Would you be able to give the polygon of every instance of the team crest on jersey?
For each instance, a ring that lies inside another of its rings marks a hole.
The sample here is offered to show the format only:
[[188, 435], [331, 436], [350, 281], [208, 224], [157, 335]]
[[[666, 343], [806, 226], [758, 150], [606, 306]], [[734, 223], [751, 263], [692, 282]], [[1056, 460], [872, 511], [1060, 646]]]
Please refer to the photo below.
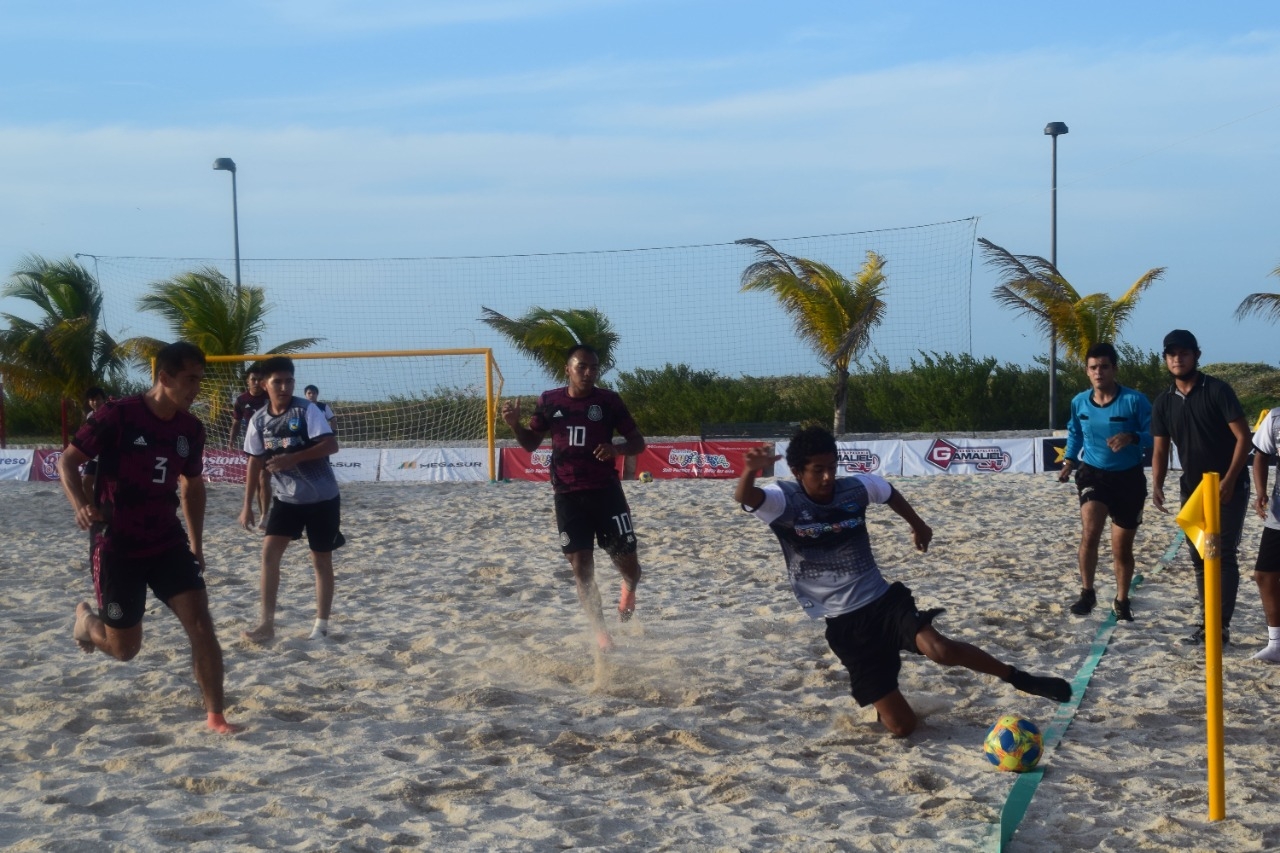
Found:
[[600, 422], [603, 418], [603, 412], [600, 406], [594, 404], [589, 407], [587, 414], [588, 419], [594, 422]]
[[179, 435], [176, 441], [176, 451], [179, 456], [183, 458], [189, 457], [190, 449], [189, 443], [186, 437], [187, 436]]
[[934, 440], [926, 454], [927, 461], [946, 472], [952, 465], [972, 465], [977, 472], [998, 472], [1006, 470], [1012, 466], [1011, 455], [997, 446], [961, 448], [943, 439], [939, 438]]
[[298, 432], [301, 427], [301, 418], [297, 415], [293, 415], [288, 422], [288, 427], [291, 432]]

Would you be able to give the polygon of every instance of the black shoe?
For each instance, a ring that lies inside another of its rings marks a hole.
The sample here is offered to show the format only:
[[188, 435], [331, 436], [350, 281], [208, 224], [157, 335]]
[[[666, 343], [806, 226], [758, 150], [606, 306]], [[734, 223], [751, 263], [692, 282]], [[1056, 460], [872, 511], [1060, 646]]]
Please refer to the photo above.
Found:
[[[1203, 626], [1196, 629], [1191, 635], [1182, 639], [1181, 642], [1186, 645], [1203, 645], [1205, 640], [1205, 631]], [[1224, 627], [1221, 632], [1222, 644], [1224, 647], [1230, 645], [1230, 633], [1229, 628]]]
[[1072, 687], [1065, 679], [1047, 676], [1033, 676], [1012, 666], [1008, 682], [1018, 690], [1030, 694], [1052, 699], [1060, 703], [1064, 703], [1070, 701], [1072, 697]]
[[1069, 607], [1072, 614], [1083, 616], [1087, 615], [1093, 610], [1097, 603], [1096, 592], [1092, 589], [1082, 589], [1079, 599]]
[[1113, 602], [1113, 606], [1112, 610], [1116, 617], [1117, 621], [1134, 622], [1130, 603], [1127, 599], [1122, 601], [1116, 598]]

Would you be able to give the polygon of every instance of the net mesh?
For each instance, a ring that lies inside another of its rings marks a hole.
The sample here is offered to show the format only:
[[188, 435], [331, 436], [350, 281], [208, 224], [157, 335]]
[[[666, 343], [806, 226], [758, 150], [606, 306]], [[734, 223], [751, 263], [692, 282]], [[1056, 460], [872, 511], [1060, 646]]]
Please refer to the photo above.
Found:
[[[296, 395], [301, 396], [306, 385], [315, 385], [319, 390], [318, 401], [328, 404], [336, 415], [331, 422], [343, 447], [493, 446], [496, 402], [502, 391], [502, 376], [490, 351], [481, 349], [398, 352], [307, 353], [291, 355], [295, 362]], [[210, 447], [239, 447], [243, 440], [243, 425], [232, 438], [234, 399], [245, 390], [244, 374], [248, 366], [262, 356], [209, 356], [201, 394], [192, 409], [205, 423]], [[326, 389], [355, 388], [351, 396], [328, 394]]]
[[[505, 369], [509, 393], [529, 394], [547, 387], [548, 379], [534, 362], [478, 320], [484, 306], [512, 318], [534, 309], [596, 308], [606, 315], [621, 338], [615, 354], [617, 369], [658, 368], [673, 363], [732, 376], [771, 376], [825, 373], [826, 367], [815, 353], [797, 342], [790, 320], [770, 294], [740, 292], [740, 273], [755, 260], [754, 249], [734, 242], [661, 248], [536, 255], [366, 259], [241, 259], [243, 282], [264, 287], [269, 307], [264, 349], [297, 337], [322, 337], [324, 350], [490, 348]], [[769, 240], [781, 252], [826, 263], [851, 279], [872, 250], [886, 258], [885, 320], [873, 333], [868, 357], [883, 356], [894, 367], [904, 367], [921, 351], [964, 353], [971, 350], [970, 305], [976, 218], [913, 227]], [[224, 259], [132, 257], [81, 254], [104, 288], [106, 328], [119, 338], [142, 335], [168, 340], [171, 334], [161, 317], [137, 310], [138, 300], [153, 283], [202, 266], [216, 266], [230, 277], [234, 264]], [[364, 375], [337, 375], [318, 384], [324, 394], [347, 399], [368, 398]]]

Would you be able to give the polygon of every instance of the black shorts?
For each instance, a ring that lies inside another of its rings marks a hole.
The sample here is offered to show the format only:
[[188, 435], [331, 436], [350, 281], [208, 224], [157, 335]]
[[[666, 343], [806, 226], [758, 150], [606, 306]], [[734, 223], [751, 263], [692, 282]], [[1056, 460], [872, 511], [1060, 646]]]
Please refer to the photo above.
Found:
[[1255, 568], [1255, 572], [1266, 573], [1280, 572], [1280, 530], [1267, 527], [1264, 527], [1260, 542]]
[[146, 593], [149, 586], [159, 601], [167, 604], [175, 595], [192, 590], [206, 589], [199, 562], [186, 545], [179, 546], [159, 554], [140, 558], [124, 556], [110, 548], [100, 534], [93, 543], [91, 563], [100, 618], [113, 629], [128, 629], [141, 622], [146, 608]]
[[867, 605], [849, 613], [827, 618], [826, 637], [829, 646], [849, 672], [851, 694], [860, 706], [864, 707], [882, 699], [898, 688], [898, 676], [901, 664], [900, 650], [921, 654], [915, 639], [920, 629], [930, 624], [943, 609], [917, 610], [911, 590], [896, 581], [883, 596]]
[[1147, 483], [1145, 471], [1141, 465], [1118, 471], [1113, 471], [1092, 467], [1085, 462], [1077, 472], [1075, 479], [1081, 507], [1090, 501], [1098, 501], [1107, 507], [1109, 516], [1116, 527], [1132, 531], [1140, 526], [1147, 497]]
[[615, 482], [604, 488], [555, 494], [555, 510], [562, 552], [566, 554], [593, 549], [593, 540], [612, 557], [636, 553], [637, 543], [627, 501], [620, 482]]
[[286, 503], [277, 498], [273, 500], [267, 520], [265, 536], [284, 536], [296, 541], [301, 539], [305, 528], [310, 550], [317, 553], [330, 553], [345, 544], [345, 539], [340, 531], [340, 496], [316, 503], [300, 504]]

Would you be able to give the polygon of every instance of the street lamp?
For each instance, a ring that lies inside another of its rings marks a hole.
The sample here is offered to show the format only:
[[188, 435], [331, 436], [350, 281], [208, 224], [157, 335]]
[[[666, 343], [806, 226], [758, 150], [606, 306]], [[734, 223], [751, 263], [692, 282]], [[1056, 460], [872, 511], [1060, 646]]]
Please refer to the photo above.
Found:
[[[1066, 122], [1051, 122], [1044, 126], [1044, 136], [1053, 137], [1053, 175], [1050, 196], [1050, 215], [1048, 229], [1050, 236], [1048, 240], [1048, 261], [1057, 271], [1057, 138], [1066, 132]], [[1057, 409], [1057, 330], [1051, 323], [1048, 329], [1048, 428], [1055, 429], [1056, 422], [1054, 413]]]
[[229, 158], [219, 158], [214, 161], [214, 169], [220, 172], [232, 172], [232, 232], [236, 238], [236, 292], [239, 293], [239, 211], [236, 204], [236, 161]]

